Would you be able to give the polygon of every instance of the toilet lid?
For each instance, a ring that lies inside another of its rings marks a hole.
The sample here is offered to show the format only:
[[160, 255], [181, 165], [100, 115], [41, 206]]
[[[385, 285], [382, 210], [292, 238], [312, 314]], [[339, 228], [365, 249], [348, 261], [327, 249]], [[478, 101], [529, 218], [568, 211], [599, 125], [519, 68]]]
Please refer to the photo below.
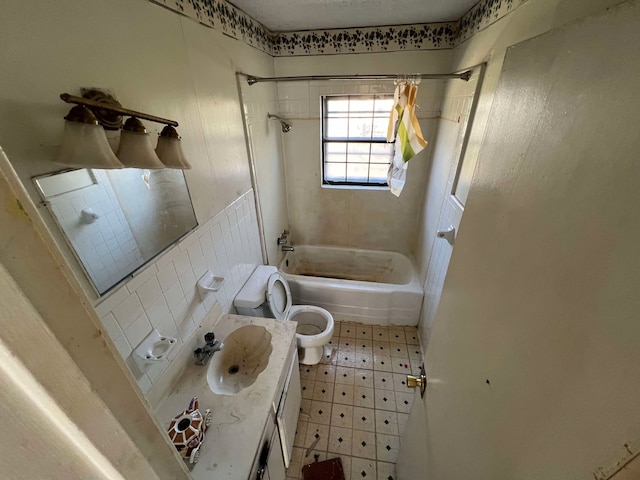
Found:
[[282, 320], [286, 319], [292, 304], [291, 294], [287, 281], [282, 277], [280, 273], [277, 272], [270, 275], [267, 286], [267, 291], [266, 298], [272, 313], [276, 319]]

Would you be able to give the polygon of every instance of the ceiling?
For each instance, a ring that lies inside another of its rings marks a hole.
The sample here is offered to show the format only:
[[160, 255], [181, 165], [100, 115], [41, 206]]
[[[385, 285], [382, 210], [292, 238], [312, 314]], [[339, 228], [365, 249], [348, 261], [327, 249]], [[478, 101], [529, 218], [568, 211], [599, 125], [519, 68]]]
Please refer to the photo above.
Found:
[[457, 21], [480, 0], [227, 0], [272, 31], [289, 31], [394, 25], [451, 21]]

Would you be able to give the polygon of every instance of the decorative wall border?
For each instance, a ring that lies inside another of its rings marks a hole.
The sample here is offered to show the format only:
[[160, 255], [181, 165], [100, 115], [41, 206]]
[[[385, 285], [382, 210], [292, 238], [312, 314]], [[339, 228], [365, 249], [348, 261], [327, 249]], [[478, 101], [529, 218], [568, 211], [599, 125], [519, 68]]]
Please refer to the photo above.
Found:
[[248, 44], [272, 56], [292, 56], [427, 50], [452, 48], [468, 39], [478, 32], [497, 21], [529, 0], [482, 0], [470, 10], [457, 22], [434, 23], [364, 28], [334, 29], [273, 33], [251, 17], [224, 0], [149, 0], [156, 3]]

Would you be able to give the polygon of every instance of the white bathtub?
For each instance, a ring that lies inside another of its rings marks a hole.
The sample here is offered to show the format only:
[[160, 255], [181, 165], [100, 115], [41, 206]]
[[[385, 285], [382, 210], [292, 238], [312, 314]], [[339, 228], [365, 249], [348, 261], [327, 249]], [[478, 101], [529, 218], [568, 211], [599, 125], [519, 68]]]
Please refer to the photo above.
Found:
[[337, 320], [354, 321], [365, 324], [382, 325], [389, 324], [415, 326], [418, 322], [423, 296], [423, 290], [418, 279], [414, 265], [408, 258], [401, 254], [393, 252], [365, 250], [335, 247], [296, 245], [294, 252], [288, 252], [280, 264], [279, 269], [290, 285], [294, 304], [316, 305], [325, 308], [335, 316]]

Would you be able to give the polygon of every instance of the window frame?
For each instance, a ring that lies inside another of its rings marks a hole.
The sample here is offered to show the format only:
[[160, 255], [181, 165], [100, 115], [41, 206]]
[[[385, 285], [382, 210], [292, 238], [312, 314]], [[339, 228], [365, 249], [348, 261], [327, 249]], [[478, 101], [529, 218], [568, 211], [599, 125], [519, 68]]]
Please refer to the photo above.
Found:
[[[331, 99], [342, 98], [349, 99], [354, 98], [374, 100], [376, 98], [393, 99], [393, 94], [383, 93], [379, 94], [344, 94], [320, 95], [321, 109], [321, 167], [322, 177], [321, 181], [322, 187], [335, 188], [354, 188], [377, 189], [389, 190], [388, 180], [386, 179], [382, 182], [367, 182], [343, 181], [332, 181], [326, 179], [325, 170], [325, 145], [329, 143], [346, 143], [348, 148], [348, 144], [378, 144], [393, 145], [393, 149], [387, 166], [391, 164], [395, 148], [395, 139], [388, 143], [386, 137], [378, 139], [350, 139], [346, 138], [334, 139], [327, 138], [326, 134], [329, 117], [327, 117], [327, 102]], [[369, 160], [368, 165], [371, 165], [371, 153], [369, 153]]]

